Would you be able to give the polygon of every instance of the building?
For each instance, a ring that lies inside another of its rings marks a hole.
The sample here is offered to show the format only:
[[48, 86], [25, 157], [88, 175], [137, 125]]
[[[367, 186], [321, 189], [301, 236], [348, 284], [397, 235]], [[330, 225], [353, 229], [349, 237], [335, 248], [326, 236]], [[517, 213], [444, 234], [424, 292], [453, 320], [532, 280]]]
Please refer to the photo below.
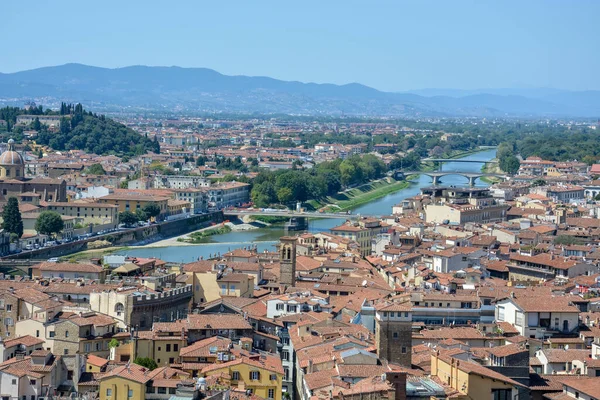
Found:
[[154, 175], [154, 188], [161, 189], [174, 189], [197, 188], [206, 188], [210, 186], [210, 179], [203, 177], [195, 175], [184, 176], [174, 175]]
[[443, 355], [439, 350], [431, 356], [431, 376], [436, 377], [456, 392], [452, 397], [454, 399], [464, 400], [471, 399], [511, 399], [520, 398], [519, 393], [524, 386], [516, 381], [507, 377], [502, 374], [485, 367], [473, 361], [462, 360]]
[[371, 256], [373, 239], [379, 235], [387, 231], [388, 226], [377, 219], [373, 218], [363, 218], [358, 221], [353, 223], [349, 221], [339, 226], [330, 229], [332, 234], [357, 242], [360, 249], [360, 254], [364, 257]]
[[390, 303], [382, 303], [375, 305], [375, 341], [379, 358], [395, 363], [407, 368], [411, 368], [412, 340], [412, 305], [408, 302], [402, 304]]
[[239, 182], [224, 182], [217, 185], [208, 187], [208, 204], [209, 210], [220, 210], [227, 207], [239, 206], [250, 201], [249, 192], [250, 184]]
[[55, 201], [63, 202], [67, 201], [66, 184], [65, 180], [45, 178], [25, 178], [25, 164], [22, 156], [14, 149], [14, 139], [8, 140], [8, 150], [0, 155], [0, 192], [5, 201], [10, 197], [17, 197], [22, 193], [36, 193], [40, 195], [42, 201], [54, 202]]
[[26, 356], [22, 353], [17, 353], [14, 358], [4, 362], [0, 366], [0, 398], [5, 399], [38, 399], [45, 395], [49, 388], [56, 389], [67, 380], [67, 369], [61, 357], [57, 356], [46, 350], [37, 350]]
[[207, 201], [206, 190], [189, 187], [191, 188], [172, 189], [175, 195], [175, 200], [185, 201], [190, 204], [190, 214], [198, 214], [203, 213], [207, 211]]
[[67, 263], [43, 262], [32, 266], [32, 276], [35, 277], [50, 279], [55, 278], [70, 279], [85, 279], [94, 280], [103, 284], [107, 271], [102, 266], [98, 265], [81, 263]]
[[61, 115], [18, 115], [16, 121], [17, 124], [24, 125], [29, 125], [33, 123], [37, 118], [41, 124], [50, 127], [60, 128], [60, 123], [62, 118], [70, 118], [70, 115], [59, 116]]
[[513, 291], [510, 297], [496, 301], [496, 321], [510, 323], [518, 330], [519, 334], [527, 338], [541, 339], [550, 337], [556, 334], [567, 334], [576, 333], [579, 328], [579, 309], [574, 305], [570, 296], [553, 296], [550, 302], [548, 292], [541, 294], [515, 294]]
[[434, 199], [432, 203], [424, 206], [427, 223], [431, 223], [461, 225], [468, 222], [481, 223], [501, 221], [506, 218], [507, 205], [498, 203], [492, 196], [488, 189], [474, 188], [451, 188], [435, 187], [422, 190], [423, 194], [430, 194]]
[[282, 390], [283, 368], [279, 357], [271, 355], [263, 354], [249, 353], [243, 352], [240, 356], [236, 356], [234, 360], [226, 362], [214, 364], [206, 367], [202, 369], [201, 374], [206, 377], [216, 375], [227, 376], [231, 382], [232, 387], [242, 387], [251, 394], [263, 399], [272, 400], [282, 400]]
[[61, 202], [47, 203], [43, 204], [47, 210], [57, 212], [62, 215], [67, 216], [76, 217], [79, 222], [83, 225], [87, 225], [91, 224], [98, 225], [112, 225], [116, 226], [118, 223], [118, 206], [104, 203], [86, 202], [77, 201], [75, 202]]
[[119, 322], [119, 328], [134, 327], [140, 330], [147, 330], [151, 328], [153, 322], [162, 321], [174, 321], [180, 318], [185, 318], [193, 292], [191, 285], [175, 287], [175, 274], [170, 274], [168, 281], [171, 287], [164, 285], [159, 292], [148, 288], [127, 287], [107, 291], [90, 293], [90, 308], [94, 311], [110, 316]]
[[[99, 379], [99, 400], [124, 400], [129, 399], [136, 400], [167, 399], [176, 394], [177, 383], [180, 383], [182, 378], [189, 378], [189, 375], [182, 371], [167, 367], [160, 367], [151, 371], [144, 367], [135, 364], [129, 363], [118, 367], [103, 375]], [[165, 396], [156, 396], [164, 393]]]
[[142, 210], [149, 205], [155, 205], [160, 209], [160, 213], [159, 217], [168, 215], [169, 211], [168, 203], [169, 199], [168, 197], [157, 196], [135, 192], [130, 192], [126, 193], [115, 193], [104, 196], [98, 199], [98, 203], [117, 205], [119, 213], [126, 211], [129, 211], [134, 213], [138, 210]]
[[279, 283], [286, 286], [291, 287], [295, 286], [296, 276], [296, 237], [284, 237], [286, 236], [280, 238], [279, 252], [280, 254], [280, 276]]

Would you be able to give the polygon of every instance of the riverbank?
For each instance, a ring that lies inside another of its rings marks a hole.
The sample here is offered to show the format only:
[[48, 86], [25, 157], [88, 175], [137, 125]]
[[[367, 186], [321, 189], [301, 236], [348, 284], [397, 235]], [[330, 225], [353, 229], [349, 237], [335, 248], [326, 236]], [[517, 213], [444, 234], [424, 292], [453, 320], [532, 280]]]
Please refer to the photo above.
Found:
[[189, 234], [182, 237], [177, 238], [177, 241], [181, 243], [197, 244], [201, 243], [205, 243], [205, 239], [211, 236], [216, 235], [228, 233], [232, 231], [232, 228], [225, 224], [221, 226], [215, 226], [210, 228], [197, 231]]
[[323, 209], [326, 211], [338, 212], [351, 210], [360, 206], [379, 199], [397, 191], [404, 189], [410, 185], [410, 182], [403, 180], [399, 181], [388, 177], [341, 192], [334, 196], [329, 196], [323, 200], [311, 200], [307, 202], [313, 209]]
[[[481, 172], [484, 173], [498, 174], [502, 174], [504, 173], [499, 167], [498, 163], [486, 163], [488, 164], [484, 164], [481, 168]], [[490, 177], [481, 177], [480, 180], [489, 184], [492, 184], [502, 182], [502, 178]], [[497, 159], [493, 159], [492, 161], [497, 161]]]

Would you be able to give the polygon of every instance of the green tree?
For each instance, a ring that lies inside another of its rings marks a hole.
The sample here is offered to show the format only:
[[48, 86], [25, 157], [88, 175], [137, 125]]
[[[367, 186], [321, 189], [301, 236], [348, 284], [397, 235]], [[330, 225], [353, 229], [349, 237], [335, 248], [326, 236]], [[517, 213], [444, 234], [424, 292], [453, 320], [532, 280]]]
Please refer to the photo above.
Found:
[[101, 164], [97, 163], [96, 164], [92, 164], [86, 171], [88, 174], [95, 175], [106, 175], [106, 172]]
[[135, 365], [136, 364], [145, 367], [149, 370], [153, 370], [157, 368], [158, 366], [156, 362], [153, 359], [145, 357], [139, 357], [134, 360]]
[[129, 211], [126, 211], [119, 213], [119, 222], [126, 225], [126, 226], [130, 226], [138, 221], [138, 219], [135, 214]]
[[56, 212], [52, 211], [43, 211], [39, 216], [36, 221], [35, 226], [35, 230], [40, 233], [47, 235], [51, 237], [55, 234], [61, 232], [64, 228], [64, 223], [60, 214]]
[[280, 203], [285, 204], [289, 203], [292, 199], [292, 193], [291, 189], [286, 187], [281, 187], [277, 192], [277, 197]]
[[40, 121], [38, 117], [37, 116], [32, 124], [32, 129], [39, 132], [41, 129], [41, 125]]
[[119, 346], [119, 343], [117, 339], [113, 338], [109, 343], [109, 345], [108, 343], [109, 348], [115, 348]]
[[501, 169], [508, 174], [513, 175], [517, 173], [520, 167], [520, 162], [518, 158], [513, 155], [511, 155], [500, 159], [499, 164], [500, 169]]
[[543, 179], [537, 179], [532, 182], [532, 186], [534, 187], [543, 186], [544, 186], [548, 183]]
[[149, 217], [148, 216], [145, 211], [141, 209], [137, 209], [134, 214], [138, 221], [147, 221]]
[[159, 206], [155, 204], [151, 203], [148, 203], [143, 209], [144, 213], [146, 214], [148, 218], [156, 217], [161, 214], [161, 210]]
[[3, 220], [2, 224], [2, 228], [8, 232], [15, 234], [20, 238], [23, 234], [23, 224], [20, 212], [18, 206], [18, 201], [16, 197], [10, 197], [6, 205], [3, 210], [2, 215]]

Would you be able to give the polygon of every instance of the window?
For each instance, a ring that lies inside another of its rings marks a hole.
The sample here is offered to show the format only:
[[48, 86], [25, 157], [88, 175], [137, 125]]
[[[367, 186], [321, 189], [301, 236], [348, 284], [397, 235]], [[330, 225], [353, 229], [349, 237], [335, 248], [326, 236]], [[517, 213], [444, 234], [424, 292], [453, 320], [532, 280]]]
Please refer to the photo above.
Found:
[[169, 352], [171, 351], [171, 344], [166, 344], [166, 351]]
[[282, 311], [283, 309], [284, 311], [284, 304], [282, 303], [278, 303], [280, 304], [276, 304], [276, 310]]
[[36, 337], [40, 338], [39, 337], [40, 335], [40, 331], [38, 330], [36, 330]]
[[65, 337], [67, 337], [68, 339], [69, 335], [69, 331], [65, 331]]
[[36, 381], [37, 380], [34, 379], [30, 380], [30, 384], [33, 385], [37, 384], [36, 383]]
[[282, 352], [282, 360], [287, 361], [289, 360], [289, 352], [285, 350], [283, 351]]
[[232, 380], [234, 380], [235, 381], [240, 379], [240, 376], [238, 371], [233, 371], [232, 374]]
[[134, 390], [130, 389], [128, 391], [128, 398], [133, 398], [133, 391]]
[[253, 380], [260, 380], [260, 372], [258, 371], [251, 371], [250, 374], [250, 379]]
[[169, 357], [169, 362], [170, 364], [174, 364], [174, 359], [172, 356], [170, 359]]
[[277, 380], [277, 375], [275, 374], [271, 374], [270, 376], [270, 380], [275, 381]]
[[390, 312], [390, 317], [393, 318], [395, 317], [395, 313], [394, 312]]
[[274, 391], [275, 393], [274, 389], [268, 389], [268, 399], [274, 399]]
[[112, 397], [112, 389], [108, 388], [106, 390], [106, 396], [110, 397], [111, 395]]
[[6, 319], [5, 317], [5, 325], [8, 326], [13, 326], [13, 319], [11, 317], [7, 317]]
[[51, 338], [55, 337], [55, 333], [56, 332], [52, 331], [50, 332], [49, 333], [49, 337]]
[[95, 346], [96, 350], [96, 351], [100, 351], [101, 349], [101, 342], [96, 342]]
[[169, 388], [169, 394], [176, 394], [176, 389], [174, 388]]
[[287, 311], [290, 312], [296, 312], [296, 305], [289, 305], [288, 303], [287, 307]]
[[401, 350], [402, 354], [406, 354], [407, 350], [406, 347], [402, 347]]
[[178, 351], [178, 344], [173, 344], [173, 351], [176, 352]]
[[90, 343], [85, 343], [84, 348], [85, 352], [90, 352]]
[[64, 355], [68, 355], [69, 353], [68, 349], [64, 349], [63, 353]]
[[17, 384], [17, 380], [16, 379], [12, 379], [12, 385], [16, 385]]
[[492, 389], [492, 400], [511, 400], [511, 389]]
[[397, 339], [398, 337], [398, 332], [393, 332], [393, 338]]
[[166, 387], [159, 387], [157, 393], [160, 394], [166, 394], [167, 392]]

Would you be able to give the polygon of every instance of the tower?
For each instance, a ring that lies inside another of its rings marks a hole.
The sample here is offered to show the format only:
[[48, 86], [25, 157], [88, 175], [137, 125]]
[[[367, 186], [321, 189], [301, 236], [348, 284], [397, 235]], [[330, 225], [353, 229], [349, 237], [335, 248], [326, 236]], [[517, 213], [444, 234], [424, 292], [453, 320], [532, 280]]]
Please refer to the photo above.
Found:
[[411, 368], [412, 341], [412, 309], [409, 302], [401, 304], [384, 304], [376, 308], [375, 319], [375, 329], [377, 353], [380, 358], [407, 368]]
[[295, 285], [296, 263], [296, 238], [294, 237], [285, 236], [280, 238], [279, 252], [280, 256], [280, 283], [289, 287], [293, 287]]

